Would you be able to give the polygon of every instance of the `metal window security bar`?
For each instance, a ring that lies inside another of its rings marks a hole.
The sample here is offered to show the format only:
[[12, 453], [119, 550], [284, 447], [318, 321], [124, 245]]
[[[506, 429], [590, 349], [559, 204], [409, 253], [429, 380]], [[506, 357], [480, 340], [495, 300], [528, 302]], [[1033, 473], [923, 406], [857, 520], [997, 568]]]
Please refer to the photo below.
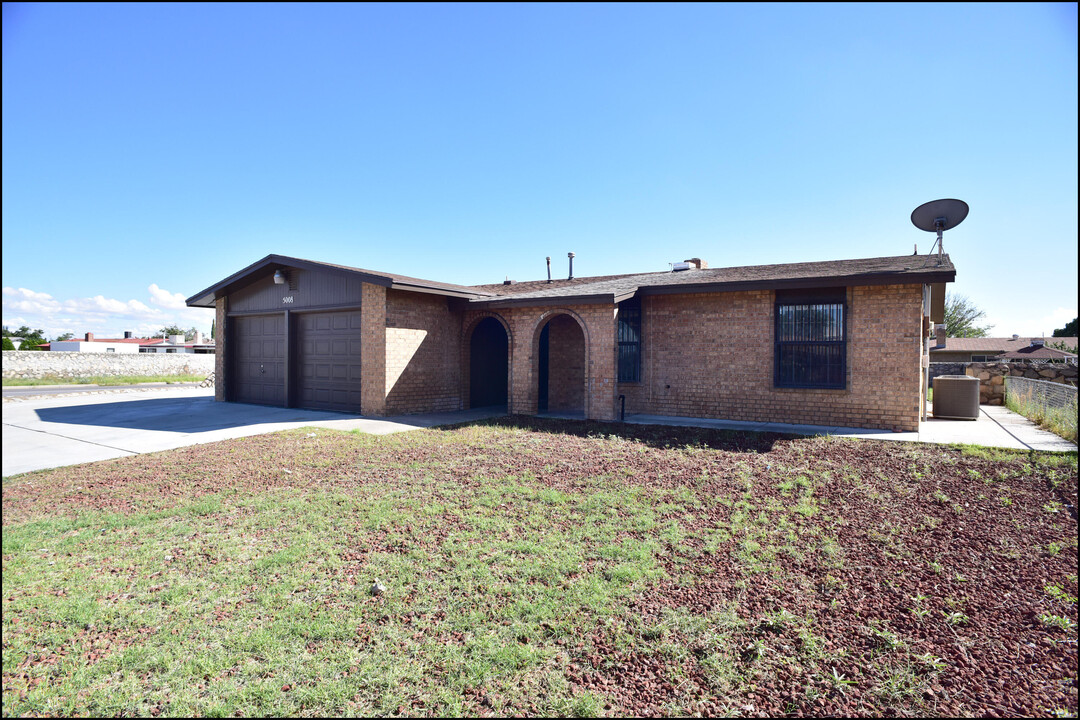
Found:
[[618, 382], [640, 382], [641, 348], [641, 310], [639, 301], [629, 301], [618, 304], [618, 325], [617, 329], [618, 351]]
[[778, 293], [776, 307], [774, 382], [776, 387], [802, 388], [844, 388], [846, 384], [846, 350], [845, 309], [843, 290], [809, 294], [791, 295]]

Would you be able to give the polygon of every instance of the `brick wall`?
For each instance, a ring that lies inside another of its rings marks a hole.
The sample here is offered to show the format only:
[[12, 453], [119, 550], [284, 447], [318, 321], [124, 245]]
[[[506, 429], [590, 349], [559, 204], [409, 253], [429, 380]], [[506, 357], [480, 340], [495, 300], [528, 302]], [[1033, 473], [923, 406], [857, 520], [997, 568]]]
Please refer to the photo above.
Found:
[[583, 332], [575, 320], [565, 314], [552, 319], [548, 325], [549, 354], [548, 359], [548, 410], [552, 412], [583, 412], [585, 395], [585, 344]]
[[[521, 307], [501, 308], [494, 312], [484, 308], [466, 308], [462, 328], [472, 328], [481, 317], [498, 316], [510, 330], [510, 387], [509, 412], [519, 414], [533, 414], [537, 412], [538, 388], [539, 336], [544, 325], [562, 315], [576, 323], [581, 330], [585, 348], [583, 388], [583, 399], [586, 418], [608, 420], [615, 419], [615, 385], [617, 352], [615, 341], [615, 307], [608, 305], [597, 304], [568, 307]], [[468, 378], [468, 368], [464, 366], [462, 375]], [[468, 343], [468, 337], [462, 337], [462, 343]], [[461, 354], [467, 359], [467, 351]]]
[[361, 397], [361, 413], [366, 416], [383, 416], [386, 411], [386, 308], [387, 292], [385, 287], [363, 282], [361, 298], [362, 328], [361, 351], [362, 374]]
[[461, 315], [451, 311], [446, 298], [441, 296], [390, 290], [386, 292], [385, 331], [385, 413], [400, 414], [456, 410], [462, 408], [460, 361]]
[[215, 299], [215, 364], [214, 368], [215, 376], [215, 401], [225, 401], [226, 384], [228, 380], [227, 359], [230, 348], [227, 344], [226, 330], [227, 326], [227, 297]]
[[627, 395], [627, 413], [637, 413], [910, 430], [917, 430], [919, 418], [922, 285], [848, 288], [848, 384], [844, 390], [782, 389], [773, 388], [773, 292], [767, 291], [646, 296], [643, 300], [643, 363], [641, 384], [619, 384], [619, 393]]

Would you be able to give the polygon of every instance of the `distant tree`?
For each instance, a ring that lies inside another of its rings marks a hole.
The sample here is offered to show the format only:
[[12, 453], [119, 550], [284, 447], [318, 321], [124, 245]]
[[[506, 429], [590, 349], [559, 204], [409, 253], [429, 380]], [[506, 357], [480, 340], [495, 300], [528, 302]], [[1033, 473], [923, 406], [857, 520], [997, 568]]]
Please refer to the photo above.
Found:
[[210, 336], [211, 340], [217, 339], [215, 337], [215, 335], [216, 326], [215, 320], [212, 319], [211, 323], [210, 332]]
[[1050, 347], [1074, 354], [1078, 354], [1078, 349], [1077, 345], [1070, 345], [1062, 341], [1055, 342], [1049, 342], [1045, 344]]
[[3, 337], [15, 337], [23, 339], [23, 343], [20, 345], [19, 350], [33, 350], [38, 351], [42, 349], [38, 345], [47, 342], [43, 330], [39, 329], [34, 330], [29, 327], [24, 325], [12, 331], [7, 326], [3, 326], [2, 333]]
[[2, 338], [2, 351], [14, 351], [15, 349], [14, 345], [11, 340], [7, 335]]
[[1077, 337], [1078, 333], [1078, 318], [1074, 318], [1071, 322], [1067, 323], [1064, 328], [1056, 329], [1053, 332], [1053, 337]]
[[186, 330], [174, 324], [174, 325], [167, 326], [158, 331], [158, 335], [164, 335], [168, 336], [175, 335], [183, 335], [186, 341], [192, 340], [196, 331], [196, 328], [192, 327]]
[[60, 342], [74, 339], [73, 333], [67, 332], [55, 338], [54, 337], [54, 341]]
[[989, 330], [994, 326], [979, 326], [975, 323], [985, 317], [985, 312], [979, 308], [965, 296], [953, 293], [947, 293], [945, 303], [945, 320], [947, 337], [973, 338], [987, 337]]

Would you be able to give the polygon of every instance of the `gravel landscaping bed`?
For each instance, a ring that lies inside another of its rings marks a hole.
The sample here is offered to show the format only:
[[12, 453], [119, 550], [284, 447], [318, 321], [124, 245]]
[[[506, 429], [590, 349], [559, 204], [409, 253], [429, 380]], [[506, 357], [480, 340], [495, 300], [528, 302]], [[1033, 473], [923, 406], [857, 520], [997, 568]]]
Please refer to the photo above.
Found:
[[[1077, 713], [1077, 455], [657, 427], [511, 418], [470, 426], [375, 437], [321, 430], [290, 431], [18, 476], [4, 483], [4, 714], [704, 715], [1031, 716]], [[271, 635], [253, 650], [251, 635], [260, 626]], [[386, 585], [385, 595], [367, 592], [375, 576]]]

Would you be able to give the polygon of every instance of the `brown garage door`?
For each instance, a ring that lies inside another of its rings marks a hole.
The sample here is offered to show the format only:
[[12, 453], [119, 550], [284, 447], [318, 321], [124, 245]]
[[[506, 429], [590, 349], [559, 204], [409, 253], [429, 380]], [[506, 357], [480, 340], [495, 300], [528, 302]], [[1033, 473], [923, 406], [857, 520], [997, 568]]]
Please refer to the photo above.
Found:
[[300, 373], [298, 381], [299, 406], [304, 408], [333, 410], [360, 413], [361, 403], [361, 311], [341, 311], [335, 312], [302, 314], [297, 316], [299, 353], [298, 362]]
[[281, 406], [285, 405], [285, 321], [284, 314], [279, 315], [238, 317], [233, 319], [232, 337], [235, 338], [234, 382], [230, 383], [232, 387], [232, 401]]

